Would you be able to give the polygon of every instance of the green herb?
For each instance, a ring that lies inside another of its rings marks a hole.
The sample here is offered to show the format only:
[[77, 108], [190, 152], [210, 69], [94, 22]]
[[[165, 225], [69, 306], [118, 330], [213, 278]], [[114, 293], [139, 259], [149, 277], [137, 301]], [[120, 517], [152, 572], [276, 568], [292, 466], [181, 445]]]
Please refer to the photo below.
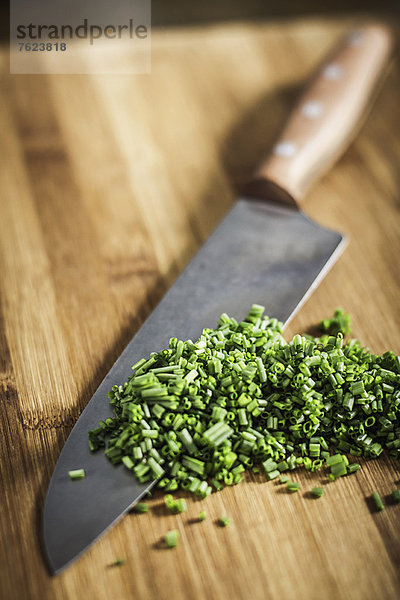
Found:
[[314, 487], [311, 491], [311, 493], [314, 497], [319, 498], [323, 496], [324, 492], [324, 488], [320, 487]]
[[[358, 463], [350, 465], [347, 456], [375, 458], [385, 452], [393, 458], [400, 458], [400, 360], [392, 351], [380, 355], [373, 354], [353, 338], [344, 345], [341, 331], [336, 335], [326, 334], [319, 338], [297, 334], [287, 343], [282, 336], [282, 323], [263, 315], [263, 307], [254, 304], [248, 315], [239, 322], [223, 313], [215, 329], [207, 328], [196, 341], [171, 338], [168, 348], [137, 361], [130, 379], [108, 392], [114, 414], [88, 434], [92, 451], [102, 448], [112, 464], [122, 463], [142, 484], [157, 479], [157, 485], [169, 493], [181, 488], [205, 499], [212, 491], [241, 482], [245, 471], [261, 469], [269, 480], [278, 478], [281, 472], [293, 470], [300, 466], [312, 472], [328, 466], [330, 481], [356, 471]], [[337, 313], [335, 319], [345, 319], [342, 313]]]
[[300, 488], [300, 484], [297, 482], [293, 482], [289, 481], [287, 484], [287, 488], [289, 492], [297, 492]]
[[177, 512], [180, 513], [185, 512], [187, 509], [187, 507], [185, 499], [178, 499], [176, 503], [177, 508]]
[[147, 513], [149, 510], [149, 506], [147, 503], [139, 502], [133, 507], [133, 511], [135, 512], [142, 513]]
[[110, 564], [110, 567], [119, 567], [125, 564], [126, 560], [123, 558], [117, 558], [114, 562]]
[[201, 511], [199, 514], [199, 521], [204, 521], [206, 519], [206, 515], [205, 511]]
[[226, 527], [230, 525], [231, 521], [228, 517], [224, 516], [221, 516], [218, 521], [218, 522], [220, 525], [221, 526]]
[[361, 468], [360, 464], [356, 463], [354, 463], [349, 465], [348, 464], [347, 470], [349, 474], [353, 473], [357, 471]]
[[393, 489], [391, 496], [392, 494], [392, 499], [395, 504], [400, 503], [400, 491], [399, 489], [395, 489], [394, 491]]
[[179, 537], [179, 532], [176, 530], [171, 530], [166, 533], [164, 540], [168, 548], [174, 548], [178, 545]]
[[378, 492], [374, 491], [372, 494], [372, 499], [374, 503], [377, 510], [380, 511], [384, 510], [384, 505], [382, 501]]
[[165, 504], [174, 514], [185, 512], [187, 509], [187, 507], [185, 499], [181, 499], [175, 500], [174, 499], [172, 495], [169, 494], [164, 497]]
[[289, 465], [288, 465], [287, 461], [281, 461], [281, 462], [277, 464], [277, 469], [281, 472], [285, 471], [289, 469]]
[[73, 480], [77, 480], [84, 479], [85, 477], [85, 473], [84, 469], [75, 469], [77, 470], [72, 470], [68, 471], [69, 477]]
[[335, 478], [335, 479], [342, 476], [347, 474], [347, 467], [345, 463], [341, 462], [342, 463], [338, 463], [331, 466], [331, 474], [333, 474]]
[[280, 479], [280, 483], [287, 483], [289, 481], [289, 477], [287, 476], [281, 476]]
[[335, 336], [339, 333], [346, 335], [351, 335], [351, 325], [350, 327], [351, 320], [350, 315], [346, 313], [340, 308], [336, 308], [334, 312], [334, 316], [331, 318], [322, 320], [320, 324], [320, 329], [324, 332]]

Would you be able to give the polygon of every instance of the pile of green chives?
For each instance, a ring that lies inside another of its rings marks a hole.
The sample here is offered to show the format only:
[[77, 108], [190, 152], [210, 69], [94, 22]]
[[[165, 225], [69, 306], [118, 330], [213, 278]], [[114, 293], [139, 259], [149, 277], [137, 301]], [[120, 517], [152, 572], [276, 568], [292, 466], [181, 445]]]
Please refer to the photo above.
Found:
[[400, 359], [391, 352], [377, 356], [353, 339], [344, 344], [342, 333], [315, 338], [297, 335], [288, 343], [281, 337], [282, 323], [263, 315], [265, 307], [254, 305], [241, 323], [223, 313], [216, 329], [205, 329], [197, 341], [170, 339], [169, 348], [141, 360], [133, 366], [133, 373], [127, 382], [113, 388], [108, 395], [115, 415], [99, 423], [99, 427], [88, 434], [91, 451], [104, 447], [106, 456], [115, 464], [123, 463], [141, 483], [157, 478], [159, 487], [171, 492], [181, 487], [203, 497], [242, 480], [244, 471], [260, 465], [269, 480], [301, 465], [312, 472], [328, 465], [331, 470], [331, 480], [355, 471], [358, 467], [350, 464], [347, 456], [376, 458], [385, 450], [392, 457], [400, 458]]

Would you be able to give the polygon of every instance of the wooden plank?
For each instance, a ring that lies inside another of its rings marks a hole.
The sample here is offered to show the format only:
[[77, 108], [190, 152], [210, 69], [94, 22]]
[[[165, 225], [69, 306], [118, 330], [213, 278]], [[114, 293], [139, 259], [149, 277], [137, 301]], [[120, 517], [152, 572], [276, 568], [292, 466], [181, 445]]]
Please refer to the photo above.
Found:
[[[181, 515], [166, 514], [161, 493], [154, 493], [149, 514], [127, 516], [70, 568], [54, 579], [46, 572], [41, 547], [41, 509], [52, 470], [72, 424], [115, 359], [152, 308], [233, 202], [236, 187], [242, 184], [272, 140], [291, 105], [300, 82], [349, 23], [344, 20], [305, 19], [291, 22], [222, 24], [199, 28], [166, 29], [154, 32], [152, 76], [105, 76], [9, 77], [6, 53], [0, 52], [1, 137], [0, 300], [0, 481], [3, 502], [0, 517], [0, 596], [10, 600], [97, 598], [155, 598], [310, 599], [394, 599], [399, 597], [399, 507], [390, 505], [381, 513], [374, 513], [366, 499], [376, 488], [385, 499], [399, 482], [399, 464], [386, 458], [365, 463], [358, 474], [326, 486], [324, 498], [310, 499], [308, 492], [315, 485], [326, 483], [323, 475], [297, 472], [292, 477], [301, 483], [301, 492], [289, 496], [277, 482], [266, 483], [262, 476], [248, 475], [244, 483], [199, 502], [187, 496], [188, 512]], [[398, 106], [400, 67], [395, 61], [362, 133], [335, 167], [309, 194], [304, 209], [314, 220], [348, 234], [350, 243], [344, 255], [287, 327], [286, 336], [311, 328], [339, 304], [353, 315], [353, 333], [375, 351], [400, 350], [398, 300], [400, 289], [399, 255], [398, 168], [400, 153]], [[160, 542], [167, 529], [177, 528], [182, 536], [177, 550], [163, 549]], [[233, 518], [230, 527], [220, 528], [215, 522], [223, 513]], [[127, 559], [121, 568], [110, 566], [119, 555]], [[197, 516], [204, 508], [207, 520], [199, 524]]]
[[[50, 275], [49, 258], [44, 247], [42, 233], [23, 159], [22, 151], [15, 132], [9, 97], [3, 93], [2, 128], [2, 151], [3, 161], [1, 173], [1, 183], [3, 192], [0, 242], [2, 247], [1, 260], [3, 309], [6, 331], [19, 395], [22, 418], [28, 427], [35, 426], [45, 418], [46, 407], [52, 406], [52, 417], [49, 410], [46, 414], [52, 421], [51, 425], [72, 421], [68, 408], [60, 398], [76, 396], [76, 384], [60, 329], [57, 312], [56, 301]], [[59, 396], [53, 396], [50, 390], [59, 390]]]

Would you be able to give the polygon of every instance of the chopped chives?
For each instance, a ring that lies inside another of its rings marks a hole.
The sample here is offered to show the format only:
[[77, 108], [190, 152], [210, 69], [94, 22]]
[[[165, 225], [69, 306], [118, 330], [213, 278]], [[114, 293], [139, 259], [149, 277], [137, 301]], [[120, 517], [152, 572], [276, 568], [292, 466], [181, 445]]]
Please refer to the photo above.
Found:
[[267, 479], [279, 479], [281, 473], [301, 466], [312, 472], [326, 466], [330, 481], [355, 472], [360, 468], [358, 463], [349, 464], [348, 456], [376, 458], [384, 452], [394, 458], [400, 458], [400, 359], [391, 351], [380, 356], [373, 354], [356, 340], [342, 340], [347, 319], [343, 311], [335, 312], [334, 318], [325, 324], [327, 332], [319, 338], [297, 334], [288, 343], [282, 338], [282, 323], [263, 314], [263, 307], [255, 304], [244, 319], [238, 321], [223, 313], [215, 329], [205, 328], [196, 341], [171, 339], [168, 347], [144, 357], [133, 366], [133, 373], [126, 382], [114, 386], [108, 395], [114, 414], [100, 422], [97, 428], [88, 433], [90, 451], [102, 450], [114, 465], [122, 463], [142, 484], [157, 479], [157, 485], [168, 493], [182, 488], [204, 498], [214, 490], [239, 483], [245, 470], [263, 471]]
[[267, 473], [266, 473], [268, 480], [272, 480], [275, 479], [280, 476], [280, 471], [277, 469], [270, 471]]
[[185, 499], [181, 498], [182, 499], [175, 500], [171, 494], [169, 494], [164, 497], [165, 504], [174, 514], [185, 512], [187, 509], [187, 507]]
[[182, 462], [182, 464], [190, 470], [193, 471], [198, 474], [203, 475], [205, 470], [205, 465], [204, 461], [185, 455], [183, 455]]
[[351, 333], [350, 320], [350, 316], [344, 312], [342, 308], [336, 308], [334, 314], [332, 318], [322, 320], [320, 324], [320, 329], [323, 331], [336, 336], [338, 333], [342, 333], [343, 335], [347, 335]]
[[133, 507], [133, 511], [136, 512], [141, 513], [145, 513], [149, 512], [149, 507], [148, 503], [140, 502], [139, 502]]
[[162, 476], [164, 472], [164, 469], [156, 461], [153, 457], [149, 457], [147, 463], [150, 467], [155, 478], [158, 478]]
[[134, 461], [128, 456], [124, 456], [122, 459], [123, 464], [129, 469], [133, 469], [135, 465]]
[[210, 445], [214, 446], [218, 446], [222, 444], [226, 439], [234, 433], [234, 430], [227, 424], [222, 422], [218, 422], [210, 428], [204, 432], [203, 437]]
[[281, 472], [285, 471], [289, 469], [289, 466], [286, 460], [284, 460], [277, 464], [277, 469]]
[[326, 465], [331, 467], [336, 464], [341, 464], [343, 460], [343, 456], [341, 454], [337, 454], [331, 456], [326, 459]]
[[179, 539], [179, 534], [178, 530], [169, 530], [165, 535], [165, 542], [167, 547], [169, 548], [173, 548], [177, 547]]
[[169, 494], [164, 497], [164, 499], [165, 503], [168, 508], [172, 508], [175, 504], [175, 502], [172, 495], [170, 494]]
[[72, 470], [68, 471], [68, 474], [71, 480], [77, 480], [84, 479], [85, 477], [85, 473], [84, 469], [81, 468], [81, 469]]
[[225, 516], [221, 516], [218, 521], [220, 525], [221, 526], [225, 527], [229, 526], [231, 522], [230, 518], [229, 518]]
[[280, 483], [287, 483], [289, 481], [289, 477], [287, 476], [281, 476], [280, 479]]
[[398, 489], [394, 489], [396, 490], [393, 490], [391, 495], [392, 497], [393, 502], [397, 504], [398, 503], [400, 503], [400, 490]]
[[185, 447], [189, 452], [196, 452], [197, 448], [189, 431], [185, 428], [178, 432], [178, 435]]
[[268, 459], [262, 463], [263, 468], [267, 476], [270, 472], [277, 470], [277, 466], [278, 466], [276, 462], [269, 458], [270, 459]]
[[320, 487], [314, 487], [313, 489], [312, 487], [311, 493], [314, 497], [319, 498], [324, 494], [324, 488]]
[[198, 516], [199, 521], [204, 521], [206, 519], [206, 515], [205, 511], [201, 511], [199, 514], [199, 518]]
[[384, 510], [384, 505], [377, 491], [374, 491], [371, 496], [374, 503], [377, 511], [381, 511]]
[[289, 492], [297, 492], [300, 488], [300, 484], [297, 482], [293, 482], [289, 481], [287, 484], [287, 488]]
[[347, 469], [345, 464], [343, 463], [339, 463], [331, 466], [331, 474], [333, 474], [335, 478], [337, 478], [347, 474]]
[[114, 562], [110, 564], [110, 567], [119, 567], [125, 564], [126, 560], [123, 558], [117, 558]]
[[187, 507], [185, 499], [181, 498], [183, 499], [178, 499], [176, 502], [176, 511], [179, 513], [185, 512], [187, 509]]
[[357, 471], [361, 468], [360, 464], [356, 463], [351, 463], [353, 464], [348, 465], [347, 470], [349, 474], [353, 473]]

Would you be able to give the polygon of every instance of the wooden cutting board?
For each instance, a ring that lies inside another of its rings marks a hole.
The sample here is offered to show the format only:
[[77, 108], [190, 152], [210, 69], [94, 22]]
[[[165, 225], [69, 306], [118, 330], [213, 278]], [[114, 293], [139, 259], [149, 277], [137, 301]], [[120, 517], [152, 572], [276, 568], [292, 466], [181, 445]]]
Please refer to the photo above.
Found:
[[[0, 269], [1, 276], [0, 347], [0, 480], [2, 507], [0, 514], [0, 597], [6, 600], [66, 599], [257, 599], [391, 599], [400, 598], [400, 506], [388, 505], [382, 513], [372, 511], [368, 498], [375, 489], [385, 498], [400, 482], [399, 463], [385, 458], [365, 463], [359, 473], [327, 485], [324, 498], [311, 500], [308, 490], [324, 481], [323, 475], [298, 472], [292, 477], [301, 483], [301, 492], [289, 496], [280, 485], [251, 475], [244, 483], [201, 501], [188, 498], [188, 512], [177, 516], [164, 514], [162, 494], [154, 493], [149, 514], [127, 516], [71, 567], [54, 579], [46, 571], [41, 548], [41, 509], [52, 470], [71, 427], [115, 359], [172, 282], [233, 202], [236, 186], [243, 183], [276, 134], [303, 80], [350, 22], [338, 19], [264, 23], [236, 23], [154, 31], [151, 76], [9, 76], [7, 50], [1, 50], [0, 127], [1, 162]], [[353, 335], [379, 354], [390, 348], [400, 354], [400, 220], [399, 205], [400, 123], [399, 114], [400, 62], [395, 59], [368, 119], [355, 142], [329, 174], [309, 193], [304, 210], [317, 221], [347, 234], [351, 245], [287, 328], [286, 336], [307, 330], [340, 305], [353, 315]], [[182, 539], [176, 550], [161, 549], [158, 543], [167, 530], [177, 527]], [[219, 528], [215, 522], [223, 514], [233, 519], [229, 528]], [[122, 567], [109, 567], [119, 556], [127, 560]], [[195, 522], [201, 509], [208, 513], [205, 523]]]

